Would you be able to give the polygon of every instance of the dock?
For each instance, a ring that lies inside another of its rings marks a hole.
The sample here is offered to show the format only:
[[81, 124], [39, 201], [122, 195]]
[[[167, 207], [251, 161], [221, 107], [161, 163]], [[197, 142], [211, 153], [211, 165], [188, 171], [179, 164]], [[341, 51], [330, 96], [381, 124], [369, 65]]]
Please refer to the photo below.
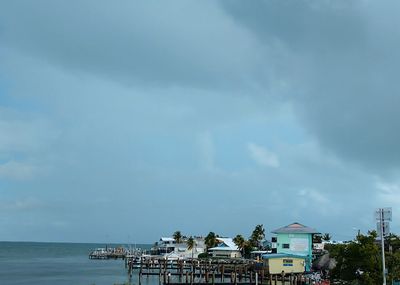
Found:
[[264, 267], [263, 263], [255, 260], [237, 259], [197, 259], [175, 260], [170, 260], [159, 257], [148, 257], [131, 258], [125, 259], [125, 265], [128, 271], [129, 277], [131, 280], [134, 269], [138, 271], [139, 284], [141, 284], [143, 278], [150, 276], [158, 276], [160, 285], [181, 285], [185, 284], [190, 285], [261, 285], [275, 285], [326, 284], [330, 283], [315, 283], [309, 278], [302, 274], [268, 274], [268, 268]]
[[118, 247], [116, 248], [98, 248], [89, 253], [89, 259], [124, 259], [137, 257], [142, 255], [144, 251], [140, 249], [127, 249], [123, 247]]

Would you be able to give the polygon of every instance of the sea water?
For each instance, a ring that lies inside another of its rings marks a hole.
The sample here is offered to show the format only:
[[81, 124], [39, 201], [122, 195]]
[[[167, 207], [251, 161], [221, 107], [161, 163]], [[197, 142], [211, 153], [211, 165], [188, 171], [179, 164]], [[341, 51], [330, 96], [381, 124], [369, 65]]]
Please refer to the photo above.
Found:
[[[130, 279], [124, 265], [124, 260], [92, 260], [88, 258], [88, 255], [93, 249], [106, 246], [102, 244], [57, 243], [16, 242], [0, 242], [0, 285], [7, 285], [25, 284], [34, 285], [54, 285], [58, 284], [63, 285], [91, 285], [138, 284], [138, 277], [136, 273]], [[158, 280], [152, 279], [143, 280], [142, 285], [158, 285]], [[138, 247], [145, 248], [149, 248], [149, 245], [138, 245]], [[108, 246], [115, 247], [120, 245], [110, 245]]]

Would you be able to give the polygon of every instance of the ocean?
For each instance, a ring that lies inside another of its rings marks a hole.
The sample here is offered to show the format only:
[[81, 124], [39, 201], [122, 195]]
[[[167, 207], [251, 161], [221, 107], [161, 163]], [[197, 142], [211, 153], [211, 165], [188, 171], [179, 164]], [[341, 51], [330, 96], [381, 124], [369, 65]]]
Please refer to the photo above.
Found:
[[[91, 250], [100, 247], [105, 247], [105, 244], [55, 243], [21, 242], [0, 242], [0, 285], [9, 285], [25, 284], [34, 285], [95, 285], [134, 284], [138, 284], [138, 276], [134, 273], [130, 282], [123, 260], [91, 260], [87, 257]], [[152, 279], [143, 280], [142, 285], [158, 285], [158, 280]], [[149, 248], [151, 245], [136, 245], [142, 248]], [[108, 245], [114, 247], [122, 245]]]

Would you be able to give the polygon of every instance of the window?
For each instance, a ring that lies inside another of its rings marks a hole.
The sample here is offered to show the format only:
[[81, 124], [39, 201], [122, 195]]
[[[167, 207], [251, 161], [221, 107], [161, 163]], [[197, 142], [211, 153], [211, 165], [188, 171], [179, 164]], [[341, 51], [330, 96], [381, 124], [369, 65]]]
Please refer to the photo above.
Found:
[[283, 266], [293, 266], [293, 260], [291, 259], [283, 259]]
[[288, 244], [282, 244], [282, 248], [289, 249], [290, 247], [290, 245]]

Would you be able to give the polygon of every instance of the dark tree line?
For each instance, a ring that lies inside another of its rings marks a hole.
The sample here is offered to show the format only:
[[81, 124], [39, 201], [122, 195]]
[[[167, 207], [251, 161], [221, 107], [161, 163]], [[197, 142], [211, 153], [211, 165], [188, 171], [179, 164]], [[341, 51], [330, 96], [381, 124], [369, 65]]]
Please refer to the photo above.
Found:
[[[328, 244], [325, 248], [329, 251], [329, 256], [335, 260], [336, 265], [330, 272], [331, 279], [341, 280], [353, 284], [357, 284], [374, 285], [382, 283], [382, 265], [380, 244], [377, 240], [377, 234], [374, 230], [365, 235], [360, 234], [352, 241], [346, 244]], [[391, 235], [385, 238], [385, 243], [386, 267], [388, 272], [387, 279], [388, 284], [391, 284], [392, 280], [400, 280], [400, 238], [395, 235]]]

